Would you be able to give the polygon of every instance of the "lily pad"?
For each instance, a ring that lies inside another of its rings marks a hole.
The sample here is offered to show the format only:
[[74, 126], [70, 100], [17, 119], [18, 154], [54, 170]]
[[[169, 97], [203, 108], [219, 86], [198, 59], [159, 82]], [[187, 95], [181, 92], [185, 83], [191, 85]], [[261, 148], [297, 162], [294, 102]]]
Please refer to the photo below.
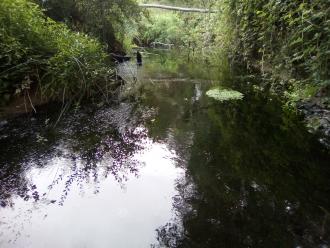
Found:
[[210, 97], [215, 99], [216, 100], [221, 101], [238, 100], [243, 99], [244, 95], [241, 93], [237, 91], [228, 89], [224, 89], [217, 87], [218, 88], [214, 88], [206, 92], [206, 95]]

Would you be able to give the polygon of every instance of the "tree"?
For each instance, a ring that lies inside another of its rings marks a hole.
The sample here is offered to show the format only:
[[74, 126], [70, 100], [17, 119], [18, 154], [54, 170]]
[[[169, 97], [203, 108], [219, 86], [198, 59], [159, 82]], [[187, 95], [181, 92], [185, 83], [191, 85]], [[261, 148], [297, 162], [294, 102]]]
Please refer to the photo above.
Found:
[[66, 22], [75, 30], [88, 33], [100, 39], [107, 47], [108, 51], [118, 51], [122, 50], [121, 44], [125, 36], [126, 30], [128, 26], [138, 20], [140, 16], [140, 9], [135, 0], [57, 0], [49, 0], [45, 1], [41, 0], [37, 0], [40, 5], [44, 7], [47, 15], [58, 21]]

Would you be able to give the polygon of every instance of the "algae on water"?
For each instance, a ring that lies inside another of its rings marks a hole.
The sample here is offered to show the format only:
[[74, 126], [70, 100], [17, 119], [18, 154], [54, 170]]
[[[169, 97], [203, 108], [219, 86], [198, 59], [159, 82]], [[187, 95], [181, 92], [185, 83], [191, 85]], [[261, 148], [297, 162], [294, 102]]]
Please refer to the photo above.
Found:
[[243, 94], [237, 91], [228, 89], [223, 89], [219, 87], [215, 88], [214, 88], [206, 92], [206, 95], [219, 101], [238, 100], [242, 99], [244, 96]]

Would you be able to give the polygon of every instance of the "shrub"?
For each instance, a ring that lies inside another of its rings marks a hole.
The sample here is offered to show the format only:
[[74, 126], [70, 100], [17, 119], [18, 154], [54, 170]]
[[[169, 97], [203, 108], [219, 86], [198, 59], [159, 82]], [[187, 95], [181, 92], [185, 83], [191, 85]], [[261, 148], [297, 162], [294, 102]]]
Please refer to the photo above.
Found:
[[235, 39], [239, 41], [235, 49], [236, 53], [248, 63], [258, 63], [263, 71], [266, 64], [277, 74], [281, 74], [284, 70], [289, 76], [302, 82], [322, 86], [330, 83], [330, 72], [329, 68], [330, 60], [330, 2], [325, 0], [303, 1], [254, 0], [248, 1], [236, 0], [228, 3], [230, 10], [231, 19], [233, 30], [235, 34]]
[[100, 88], [98, 83], [106, 81], [112, 76], [112, 71], [108, 64], [108, 57], [100, 43], [84, 34], [72, 32], [64, 24], [60, 24], [45, 16], [39, 7], [35, 4], [27, 0], [0, 0], [0, 96], [11, 95], [15, 92], [20, 92], [29, 89], [34, 83], [38, 83], [39, 92], [44, 96], [53, 100], [67, 98], [77, 99], [86, 94], [91, 94]]
[[160, 11], [152, 10], [147, 18], [143, 18], [140, 24], [140, 38], [143, 43], [148, 45], [153, 42], [170, 43], [180, 45], [183, 43], [182, 36], [182, 32], [183, 23], [178, 14], [174, 13], [168, 13]]

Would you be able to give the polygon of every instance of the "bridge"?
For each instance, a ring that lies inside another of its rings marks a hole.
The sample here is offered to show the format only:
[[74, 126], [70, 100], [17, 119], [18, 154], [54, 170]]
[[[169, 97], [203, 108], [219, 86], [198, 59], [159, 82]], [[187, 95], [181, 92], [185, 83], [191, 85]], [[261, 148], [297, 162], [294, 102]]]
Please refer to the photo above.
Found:
[[219, 11], [215, 10], [205, 9], [197, 8], [193, 8], [179, 7], [166, 5], [156, 4], [139, 4], [140, 7], [145, 8], [155, 8], [159, 9], [170, 10], [184, 12], [189, 12], [206, 13], [216, 13]]

